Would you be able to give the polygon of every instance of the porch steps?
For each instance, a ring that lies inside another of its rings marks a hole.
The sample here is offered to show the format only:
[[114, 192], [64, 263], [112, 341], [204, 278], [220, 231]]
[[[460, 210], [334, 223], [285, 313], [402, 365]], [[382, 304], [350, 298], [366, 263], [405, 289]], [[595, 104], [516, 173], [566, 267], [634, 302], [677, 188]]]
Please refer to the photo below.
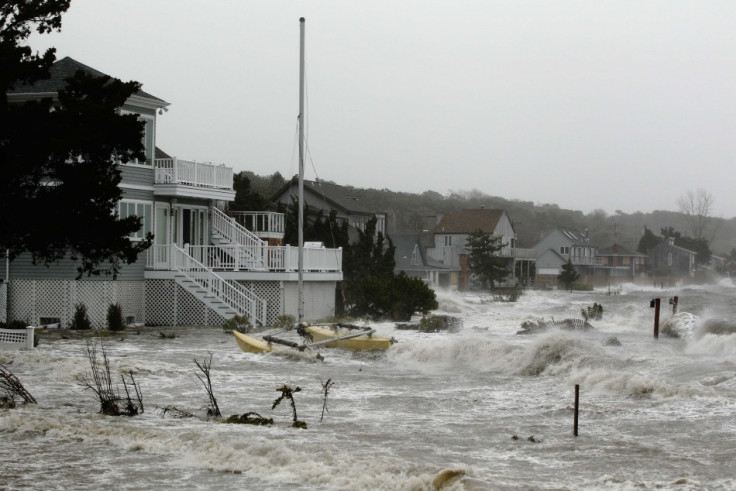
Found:
[[216, 208], [212, 208], [212, 215], [210, 241], [213, 245], [221, 248], [225, 254], [238, 256], [232, 258], [239, 269], [254, 270], [267, 270], [263, 256], [263, 248], [267, 246], [268, 242], [263, 240], [240, 224], [235, 219]]
[[[176, 274], [174, 277], [175, 282], [223, 318], [228, 319], [240, 313], [197, 282], [189, 278], [184, 274]], [[252, 318], [254, 316], [248, 316]]]
[[233, 263], [237, 265], [239, 269], [251, 271], [267, 271], [267, 269], [262, 263], [262, 261], [254, 257], [250, 250], [241, 244], [231, 242], [216, 231], [212, 231], [210, 240], [211, 244], [221, 248], [224, 253], [230, 256], [236, 255], [238, 257], [233, 257]]

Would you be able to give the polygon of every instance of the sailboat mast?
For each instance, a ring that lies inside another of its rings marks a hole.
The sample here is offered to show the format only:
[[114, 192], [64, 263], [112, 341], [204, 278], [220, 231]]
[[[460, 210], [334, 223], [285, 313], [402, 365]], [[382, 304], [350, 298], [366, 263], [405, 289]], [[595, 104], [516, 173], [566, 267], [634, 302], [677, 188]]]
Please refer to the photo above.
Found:
[[303, 234], [304, 222], [304, 190], [303, 186], [304, 174], [304, 84], [305, 58], [305, 20], [302, 16], [300, 19], [300, 64], [299, 87], [299, 115], [298, 119], [299, 125], [299, 168], [298, 191], [298, 322], [302, 322], [304, 315], [303, 267], [304, 257], [304, 238]]

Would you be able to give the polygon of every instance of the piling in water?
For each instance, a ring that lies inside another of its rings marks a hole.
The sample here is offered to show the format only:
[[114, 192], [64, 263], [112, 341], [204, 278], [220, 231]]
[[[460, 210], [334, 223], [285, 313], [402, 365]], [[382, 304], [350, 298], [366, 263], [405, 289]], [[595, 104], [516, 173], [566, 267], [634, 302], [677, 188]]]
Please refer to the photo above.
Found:
[[679, 298], [678, 296], [673, 296], [675, 297], [670, 298], [669, 302], [672, 306], [672, 313], [673, 315], [677, 313]]
[[574, 436], [578, 436], [578, 424], [579, 402], [579, 384], [575, 384], [575, 391], [574, 414]]
[[660, 298], [655, 298], [650, 301], [650, 308], [655, 308], [654, 327], [654, 339], [658, 341], [659, 327], [659, 320], [661, 300]]

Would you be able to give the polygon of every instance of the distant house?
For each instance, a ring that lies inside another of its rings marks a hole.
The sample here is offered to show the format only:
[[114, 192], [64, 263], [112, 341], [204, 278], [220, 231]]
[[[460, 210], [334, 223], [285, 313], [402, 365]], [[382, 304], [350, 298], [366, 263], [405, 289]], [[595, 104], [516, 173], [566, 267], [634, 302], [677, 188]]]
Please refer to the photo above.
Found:
[[696, 268], [696, 252], [674, 245], [674, 238], [669, 237], [647, 251], [650, 269], [654, 278], [689, 277], [693, 276]]
[[599, 271], [611, 281], [619, 282], [632, 281], [646, 272], [647, 255], [635, 251], [631, 251], [615, 243], [611, 246], [599, 249], [595, 255], [600, 261]]
[[431, 287], [448, 287], [450, 284], [450, 275], [452, 268], [440, 264], [435, 260], [427, 255], [426, 251], [422, 244], [421, 237], [417, 234], [397, 234], [390, 236], [395, 247], [395, 273], [403, 272], [410, 277], [416, 277], [421, 279]]
[[[337, 221], [347, 221], [350, 227], [359, 230], [365, 230], [366, 223], [375, 215], [377, 219], [376, 233], [380, 232], [386, 235], [386, 213], [368, 206], [362, 198], [363, 191], [355, 188], [343, 186], [319, 180], [315, 181], [305, 180], [303, 184], [304, 192], [304, 201], [310, 210], [321, 210], [326, 217], [334, 209], [337, 213]], [[298, 194], [298, 178], [294, 177], [275, 193], [270, 201], [277, 204], [282, 203], [288, 207], [293, 205], [297, 200]], [[354, 239], [353, 233], [350, 240]]]
[[482, 209], [471, 209], [448, 213], [441, 215], [433, 229], [433, 243], [427, 249], [427, 254], [438, 263], [455, 271], [460, 271], [457, 275], [451, 273], [450, 284], [461, 290], [467, 289], [470, 281], [470, 276], [467, 263], [467, 241], [469, 234], [479, 229], [488, 234], [502, 237], [503, 248], [496, 255], [509, 259], [510, 276], [513, 277], [513, 262], [515, 255], [516, 238], [512, 223], [504, 210]]
[[559, 227], [552, 230], [534, 246], [537, 255], [536, 266], [536, 279], [537, 283], [553, 285], [557, 283], [557, 277], [562, 271], [562, 266], [570, 260], [583, 278], [596, 276], [599, 272], [600, 259], [596, 257], [597, 247], [591, 243], [588, 231], [581, 231], [563, 227]]

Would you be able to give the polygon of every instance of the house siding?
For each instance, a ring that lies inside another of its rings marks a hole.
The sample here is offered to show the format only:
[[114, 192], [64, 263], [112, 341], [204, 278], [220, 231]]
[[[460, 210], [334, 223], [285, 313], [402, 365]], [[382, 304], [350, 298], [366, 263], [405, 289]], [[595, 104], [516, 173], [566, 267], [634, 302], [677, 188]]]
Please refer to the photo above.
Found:
[[[41, 264], [34, 265], [31, 254], [25, 252], [10, 262], [9, 273], [9, 278], [11, 282], [16, 279], [53, 280], [75, 280], [78, 273], [77, 268], [82, 264], [78, 261], [74, 261], [69, 258], [65, 258], [48, 266]], [[122, 264], [116, 280], [142, 280], [146, 259], [146, 253], [142, 252], [135, 263], [129, 265]], [[110, 281], [112, 277], [103, 275], [96, 276], [84, 276], [82, 281]]]
[[130, 191], [130, 187], [126, 189], [126, 186], [145, 187], [150, 194], [151, 198], [153, 195], [154, 169], [148, 166], [126, 165], [120, 165], [119, 167], [122, 179], [121, 186], [126, 193]]

